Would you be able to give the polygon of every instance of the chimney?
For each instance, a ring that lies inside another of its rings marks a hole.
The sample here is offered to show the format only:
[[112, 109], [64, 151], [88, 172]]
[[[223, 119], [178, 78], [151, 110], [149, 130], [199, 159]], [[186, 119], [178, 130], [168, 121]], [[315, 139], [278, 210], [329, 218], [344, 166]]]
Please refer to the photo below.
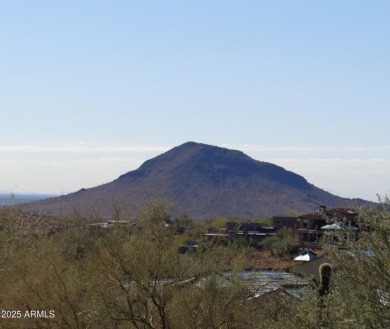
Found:
[[322, 215], [326, 213], [326, 206], [324, 205], [320, 205], [319, 208], [319, 214]]

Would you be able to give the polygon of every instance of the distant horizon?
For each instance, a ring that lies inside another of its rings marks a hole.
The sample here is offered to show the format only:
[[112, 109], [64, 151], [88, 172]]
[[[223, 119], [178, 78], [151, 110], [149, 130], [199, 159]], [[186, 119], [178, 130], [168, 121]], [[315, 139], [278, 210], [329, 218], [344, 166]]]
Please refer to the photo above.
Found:
[[0, 208], [6, 206], [25, 203], [53, 197], [56, 195], [46, 194], [24, 193], [19, 193], [15, 194], [11, 193], [2, 193], [0, 190]]
[[41, 193], [27, 192], [16, 192], [18, 193], [8, 192], [0, 191], [0, 197], [9, 196], [10, 198], [13, 196], [49, 196], [60, 196], [56, 194], [45, 193]]

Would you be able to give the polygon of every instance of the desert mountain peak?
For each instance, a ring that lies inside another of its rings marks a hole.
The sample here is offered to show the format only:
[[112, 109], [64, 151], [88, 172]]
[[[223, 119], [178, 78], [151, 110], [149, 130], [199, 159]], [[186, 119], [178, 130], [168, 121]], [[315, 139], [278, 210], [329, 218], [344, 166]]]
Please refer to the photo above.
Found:
[[247, 218], [276, 215], [289, 211], [300, 213], [310, 212], [317, 208], [319, 204], [325, 204], [331, 207], [353, 206], [353, 200], [339, 197], [318, 188], [311, 184], [303, 177], [271, 163], [255, 160], [240, 151], [204, 144], [192, 142], [186, 142], [160, 155], [146, 161], [137, 169], [124, 174], [112, 182], [93, 188], [84, 190], [61, 197], [38, 202], [30, 206], [36, 210], [43, 210], [53, 214], [66, 214], [76, 207], [82, 209], [97, 207], [97, 211], [104, 217], [110, 216], [113, 200], [120, 202], [131, 212], [136, 211], [154, 197], [161, 197], [174, 204], [177, 214], [185, 213], [194, 218], [210, 218], [220, 216], [243, 217]]

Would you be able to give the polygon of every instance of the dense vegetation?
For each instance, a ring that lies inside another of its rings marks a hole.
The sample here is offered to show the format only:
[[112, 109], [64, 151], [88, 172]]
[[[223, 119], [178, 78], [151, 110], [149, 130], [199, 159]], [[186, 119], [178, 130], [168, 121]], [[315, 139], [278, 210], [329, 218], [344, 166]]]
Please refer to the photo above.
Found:
[[[388, 210], [388, 200], [384, 200], [382, 209], [359, 209], [359, 223], [362, 230], [357, 241], [352, 232], [344, 231], [337, 233], [344, 247], [325, 246], [333, 265], [330, 281], [330, 293], [313, 283], [301, 299], [292, 298], [282, 294], [259, 300], [251, 299], [245, 286], [236, 276], [245, 266], [250, 249], [241, 243], [224, 246], [208, 246], [197, 252], [178, 254], [177, 249], [184, 239], [174, 231], [165, 227], [164, 223], [169, 217], [170, 210], [166, 203], [154, 199], [129, 226], [119, 223], [108, 230], [88, 227], [77, 213], [62, 223], [62, 227], [53, 234], [47, 234], [37, 229], [41, 219], [27, 222], [23, 213], [13, 208], [3, 211], [0, 220], [0, 279], [2, 283], [2, 291], [0, 295], [1, 323], [4, 328], [18, 327], [29, 328], [249, 328], [388, 328], [390, 324], [389, 298], [390, 294], [390, 218]], [[269, 245], [280, 245], [285, 240], [292, 239], [288, 231], [279, 234]], [[225, 269], [232, 272], [228, 285], [221, 283], [220, 275]], [[193, 226], [190, 237], [196, 237], [202, 229]], [[114, 212], [113, 219], [121, 219], [118, 212]], [[39, 311], [39, 317], [33, 311]]]

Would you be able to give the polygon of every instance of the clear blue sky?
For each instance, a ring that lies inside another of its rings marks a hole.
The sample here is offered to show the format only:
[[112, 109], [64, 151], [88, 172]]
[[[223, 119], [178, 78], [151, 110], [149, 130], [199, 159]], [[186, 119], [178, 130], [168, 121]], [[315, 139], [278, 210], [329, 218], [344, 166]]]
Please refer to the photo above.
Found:
[[123, 173], [136, 168], [145, 160], [189, 140], [238, 149], [259, 160], [270, 161], [302, 175], [315, 185], [342, 196], [376, 199], [376, 193], [383, 195], [390, 190], [390, 1], [331, 0], [323, 1], [98, 1], [9, 0], [0, 2], [0, 191], [7, 192], [65, 193], [111, 181]]

